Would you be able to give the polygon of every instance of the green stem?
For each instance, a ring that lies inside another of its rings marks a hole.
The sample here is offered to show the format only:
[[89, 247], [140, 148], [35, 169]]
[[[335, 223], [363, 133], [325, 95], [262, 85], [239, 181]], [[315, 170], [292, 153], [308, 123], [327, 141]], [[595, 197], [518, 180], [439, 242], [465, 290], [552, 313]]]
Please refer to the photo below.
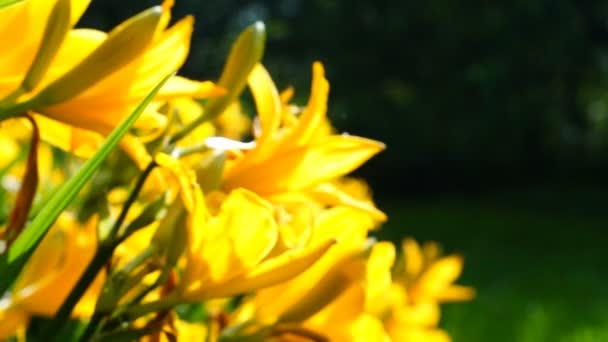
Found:
[[177, 158], [181, 158], [195, 153], [200, 153], [205, 152], [209, 150], [209, 147], [203, 142], [204, 143], [199, 143], [194, 145], [182, 148], [179, 148], [175, 150], [174, 154]]
[[0, 105], [9, 104], [9, 106], [14, 104], [15, 100], [17, 100], [20, 96], [24, 94], [26, 90], [23, 86], [24, 85], [21, 85], [11, 93], [9, 94], [4, 98], [0, 101]]
[[142, 172], [139, 177], [135, 185], [125, 203], [121, 212], [114, 225], [110, 231], [108, 237], [113, 240], [115, 239], [118, 233], [120, 228], [124, 222], [127, 216], [128, 212], [130, 208], [137, 198], [147, 178], [155, 167], [157, 166], [156, 162], [151, 161]]
[[107, 238], [102, 241], [91, 262], [79, 279], [76, 285], [47, 326], [43, 331], [42, 336], [57, 336], [56, 332], [67, 322], [74, 307], [78, 302], [86, 290], [94, 280], [97, 275], [110, 259], [114, 251], [118, 244], [116, 238], [118, 232], [124, 221], [131, 206], [135, 201], [148, 176], [156, 165], [155, 162], [150, 162], [145, 169], [140, 175], [135, 185], [123, 207]]
[[180, 131], [170, 138], [169, 143], [170, 144], [174, 144], [182, 139], [186, 136], [193, 130], [211, 117], [216, 116], [214, 115], [208, 115], [203, 114], [193, 121], [191, 122], [187, 125]]
[[152, 256], [158, 252], [158, 248], [154, 243], [144, 249], [142, 252], [130, 260], [123, 268], [120, 272], [127, 274], [131, 272]]
[[0, 105], [0, 122], [10, 118], [14, 117], [31, 109], [35, 107], [34, 101], [30, 100], [31, 101], [27, 101], [2, 108]]
[[150, 313], [157, 312], [172, 308], [178, 305], [186, 303], [175, 291], [167, 296], [163, 297], [157, 301], [146, 303], [136, 306], [130, 308], [124, 311], [124, 314], [129, 321], [131, 321]]
[[[57, 337], [60, 330], [69, 319], [69, 317], [75, 305], [77, 304], [81, 297], [96, 277], [99, 272], [107, 262], [112, 255], [115, 246], [104, 244], [102, 244], [95, 253], [93, 259], [79, 279], [76, 285], [47, 326], [42, 332], [40, 336], [43, 339], [48, 338], [52, 336]], [[49, 339], [54, 341], [54, 338]]]
[[91, 319], [88, 324], [87, 327], [79, 339], [80, 342], [90, 341], [95, 333], [96, 333], [104, 315], [100, 312], [96, 312]]

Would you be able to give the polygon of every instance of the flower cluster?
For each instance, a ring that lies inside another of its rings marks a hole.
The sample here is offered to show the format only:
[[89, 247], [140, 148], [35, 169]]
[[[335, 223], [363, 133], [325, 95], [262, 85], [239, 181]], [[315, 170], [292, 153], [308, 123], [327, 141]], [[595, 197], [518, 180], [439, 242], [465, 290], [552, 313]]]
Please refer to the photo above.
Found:
[[[175, 75], [188, 53], [194, 18], [186, 17], [169, 26], [172, 0], [139, 13], [108, 32], [73, 27], [89, 3], [85, 0], [25, 0], [5, 2], [0, 9], [0, 36], [7, 47], [0, 58], [0, 175], [3, 184], [0, 216], [0, 339], [110, 339], [171, 341], [449, 341], [448, 335], [438, 328], [440, 301], [472, 299], [473, 289], [452, 284], [462, 271], [462, 258], [456, 255], [442, 257], [436, 244], [419, 245], [413, 239], [404, 240], [399, 252], [391, 242], [376, 242], [370, 235], [388, 218], [375, 205], [365, 182], [347, 175], [385, 148], [382, 142], [336, 132], [327, 118], [329, 86], [322, 63], [314, 62], [309, 100], [303, 107], [292, 103], [294, 89], [279, 91], [261, 61], [265, 37], [264, 25], [258, 22], [245, 29], [234, 43], [218, 82], [196, 81]], [[240, 103], [241, 92], [248, 90], [254, 98], [255, 114], [250, 116]]]

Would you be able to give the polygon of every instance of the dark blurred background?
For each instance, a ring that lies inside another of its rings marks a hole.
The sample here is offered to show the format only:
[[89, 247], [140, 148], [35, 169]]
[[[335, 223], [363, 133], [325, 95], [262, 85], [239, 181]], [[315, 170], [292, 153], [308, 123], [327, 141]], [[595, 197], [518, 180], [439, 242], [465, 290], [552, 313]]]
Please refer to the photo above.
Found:
[[[295, 85], [298, 102], [304, 104], [308, 95], [312, 61], [322, 60], [331, 84], [330, 116], [339, 130], [384, 141], [389, 148], [357, 172], [372, 183], [379, 202], [392, 219], [378, 235], [397, 241], [406, 235], [441, 241], [448, 251], [464, 253], [467, 263], [462, 282], [476, 286], [480, 294], [474, 303], [447, 306], [442, 323], [458, 341], [608, 341], [608, 297], [602, 293], [608, 284], [604, 247], [608, 239], [605, 230], [608, 217], [605, 207], [606, 173], [608, 166], [608, 1], [551, 0], [469, 1], [390, 1], [338, 0], [220, 1], [177, 0], [175, 18], [194, 13], [196, 25], [191, 54], [181, 73], [197, 79], [217, 79], [231, 42], [244, 27], [257, 19], [267, 23], [268, 39], [264, 62], [280, 88]], [[130, 15], [158, 1], [94, 1], [81, 25], [108, 29]]]

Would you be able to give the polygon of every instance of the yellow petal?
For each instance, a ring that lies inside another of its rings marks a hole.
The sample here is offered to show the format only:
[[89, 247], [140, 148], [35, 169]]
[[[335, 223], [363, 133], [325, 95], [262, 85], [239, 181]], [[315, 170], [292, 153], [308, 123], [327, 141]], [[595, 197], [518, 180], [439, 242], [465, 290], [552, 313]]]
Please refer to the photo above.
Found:
[[391, 269], [395, 260], [396, 253], [393, 244], [389, 242], [380, 242], [373, 245], [366, 267], [366, 308], [368, 312], [380, 314], [386, 309], [389, 303], [388, 293], [392, 282], [391, 275]]
[[204, 82], [195, 81], [179, 76], [173, 76], [163, 86], [159, 92], [158, 99], [170, 99], [180, 97], [192, 97], [198, 99], [208, 98], [208, 97], [225, 95], [226, 90], [209, 81], [202, 81]]
[[261, 126], [261, 135], [257, 140], [260, 149], [263, 149], [266, 142], [275, 133], [279, 126], [281, 118], [281, 101], [276, 87], [267, 71], [261, 64], [257, 64], [252, 71], [248, 79], [249, 86], [254, 96]]
[[139, 170], [144, 170], [147, 166], [152, 160], [152, 158], [148, 152], [143, 142], [136, 137], [131, 134], [126, 134], [121, 141], [120, 145], [123, 150], [128, 155], [130, 159], [134, 161]]
[[154, 33], [159, 22], [161, 13], [159, 8], [154, 7], [139, 14], [127, 20], [110, 32], [104, 42], [100, 45], [79, 63], [43, 89], [36, 97], [40, 105], [45, 106], [61, 103], [72, 98], [93, 86], [116, 71], [121, 69], [142, 54], [153, 39]]
[[272, 208], [270, 204], [253, 193], [242, 189], [238, 189], [229, 194], [222, 206], [217, 217], [213, 217], [205, 226], [196, 228], [202, 230], [203, 239], [208, 239], [207, 243], [201, 247], [201, 255], [208, 268], [208, 281], [215, 284], [225, 282], [237, 274], [248, 271], [259, 264], [270, 252], [276, 243], [278, 236], [278, 229], [274, 221]]
[[438, 304], [429, 300], [428, 302], [423, 302], [405, 305], [398, 305], [394, 308], [393, 315], [394, 318], [399, 325], [408, 326], [433, 327], [439, 323], [440, 317], [440, 309]]
[[467, 301], [473, 299], [475, 296], [475, 291], [473, 288], [464, 286], [456, 285], [452, 285], [447, 288], [437, 295], [437, 300], [443, 302], [448, 302]]
[[421, 249], [419, 244], [414, 240], [410, 238], [402, 240], [402, 249], [404, 254], [405, 262], [405, 269], [406, 275], [408, 279], [416, 279], [422, 270], [424, 265], [424, 261]]
[[295, 145], [305, 144], [312, 137], [316, 130], [326, 117], [328, 96], [329, 92], [329, 83], [324, 75], [325, 72], [323, 66], [320, 62], [315, 62], [313, 65], [313, 79], [311, 89], [311, 93], [309, 101], [300, 118], [298, 124], [290, 136], [289, 140]]
[[371, 199], [360, 199], [352, 196], [335, 185], [328, 182], [320, 184], [310, 191], [317, 200], [318, 200], [329, 205], [345, 205], [362, 210], [368, 213], [376, 220], [380, 222], [385, 222], [387, 219], [387, 215], [375, 207]]
[[[358, 319], [353, 322], [353, 326], [351, 329], [351, 333], [353, 337], [353, 342], [390, 342], [392, 341], [390, 337], [385, 330], [382, 321], [379, 319], [370, 315], [361, 315]], [[394, 340], [397, 341], [402, 341], [400, 340]]]
[[35, 119], [40, 128], [41, 134], [41, 139], [46, 142], [65, 151], [70, 152], [79, 157], [84, 158], [89, 158], [97, 151], [103, 140], [102, 136], [95, 132], [76, 128], [48, 118], [42, 115], [34, 115]]
[[346, 136], [331, 136], [312, 146], [306, 146], [295, 149], [284, 154], [276, 155], [250, 168], [238, 170], [238, 174], [232, 170], [228, 170], [225, 183], [228, 188], [237, 187], [244, 187], [264, 195], [269, 195], [281, 192], [302, 190], [306, 188], [349, 173], [383, 149], [384, 145], [376, 141], [358, 137]]
[[154, 159], [157, 164], [163, 167], [167, 170], [171, 172], [171, 174], [177, 182], [182, 201], [187, 211], [192, 212], [195, 207], [195, 197], [194, 188], [196, 188], [196, 177], [193, 171], [189, 169], [179, 161], [164, 153], [158, 153]]
[[[351, 258], [346, 258], [333, 265], [331, 269], [311, 288], [305, 293], [301, 293], [299, 301], [289, 306], [286, 311], [281, 314], [279, 320], [281, 322], [299, 322], [307, 319], [311, 316], [331, 303], [350, 287], [363, 279], [364, 275], [364, 264], [360, 255], [351, 255]], [[357, 298], [348, 306], [355, 309], [350, 311], [360, 313], [364, 308], [364, 295], [361, 290], [356, 290], [357, 294]], [[355, 306], [351, 304], [357, 303]]]
[[443, 257], [429, 267], [423, 274], [416, 285], [416, 295], [425, 298], [435, 298], [441, 294], [446, 288], [460, 276], [463, 266], [463, 260], [461, 256], [455, 255]]
[[[141, 100], [160, 80], [168, 74], [177, 70], [184, 62], [188, 52], [193, 21], [192, 17], [186, 17], [167, 30], [136, 58], [128, 64], [99, 81], [93, 86], [66, 102], [41, 109], [43, 113], [63, 122], [102, 133], [109, 133]], [[158, 99], [166, 99], [176, 96], [183, 96], [193, 90], [193, 96], [204, 96], [214, 94], [218, 91], [214, 86], [204, 82], [196, 85], [183, 79], [176, 79], [173, 84], [165, 85], [158, 94]], [[101, 36], [89, 33], [77, 42], [89, 49], [94, 46], [98, 46]]]
[[316, 262], [336, 241], [328, 241], [313, 248], [308, 248], [296, 251], [289, 251], [276, 258], [272, 258], [262, 263], [252, 271], [234, 279], [230, 283], [205, 289], [200, 299], [219, 298], [252, 291], [270, 286], [290, 279], [304, 271]]
[[17, 335], [19, 330], [25, 328], [27, 323], [29, 319], [28, 314], [24, 311], [17, 307], [3, 307], [9, 304], [7, 299], [2, 299], [0, 302], [0, 322], [3, 322], [0, 325], [0, 340], [4, 340], [9, 341], [9, 338]]
[[256, 265], [267, 256], [276, 243], [278, 236], [278, 229], [274, 220], [274, 211], [270, 204], [252, 192], [243, 189], [239, 189], [232, 192], [228, 197], [220, 210], [219, 219], [223, 224], [224, 228], [228, 231], [232, 240], [235, 252], [247, 268]]
[[[44, 238], [24, 268], [13, 289], [14, 301], [29, 312], [49, 316], [53, 315], [65, 299], [92, 258], [96, 249], [96, 237], [97, 221], [94, 216], [82, 229], [70, 218], [61, 218]], [[90, 315], [94, 306], [90, 305], [86, 311]]]

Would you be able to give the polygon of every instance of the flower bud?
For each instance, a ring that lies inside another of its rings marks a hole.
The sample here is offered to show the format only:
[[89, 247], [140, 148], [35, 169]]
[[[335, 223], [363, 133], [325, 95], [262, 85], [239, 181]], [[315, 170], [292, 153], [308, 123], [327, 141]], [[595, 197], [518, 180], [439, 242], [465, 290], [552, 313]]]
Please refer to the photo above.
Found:
[[141, 13], [127, 20], [110, 32], [104, 42], [82, 61], [43, 90], [35, 99], [38, 106], [46, 106], [56, 104], [67, 100], [79, 94], [141, 55], [154, 38], [161, 18], [161, 7], [156, 6]]
[[71, 27], [71, 0], [58, 0], [53, 8], [46, 25], [43, 37], [36, 55], [32, 64], [22, 83], [22, 88], [27, 91], [33, 90], [45, 74], [58, 51]]
[[250, 26], [241, 33], [232, 47], [217, 85], [227, 90], [227, 94], [221, 97], [211, 98], [208, 102], [206, 107], [207, 119], [222, 113], [227, 107], [242, 91], [247, 83], [248, 76], [255, 66], [261, 60], [264, 50], [266, 35], [264, 22], [258, 21]]

